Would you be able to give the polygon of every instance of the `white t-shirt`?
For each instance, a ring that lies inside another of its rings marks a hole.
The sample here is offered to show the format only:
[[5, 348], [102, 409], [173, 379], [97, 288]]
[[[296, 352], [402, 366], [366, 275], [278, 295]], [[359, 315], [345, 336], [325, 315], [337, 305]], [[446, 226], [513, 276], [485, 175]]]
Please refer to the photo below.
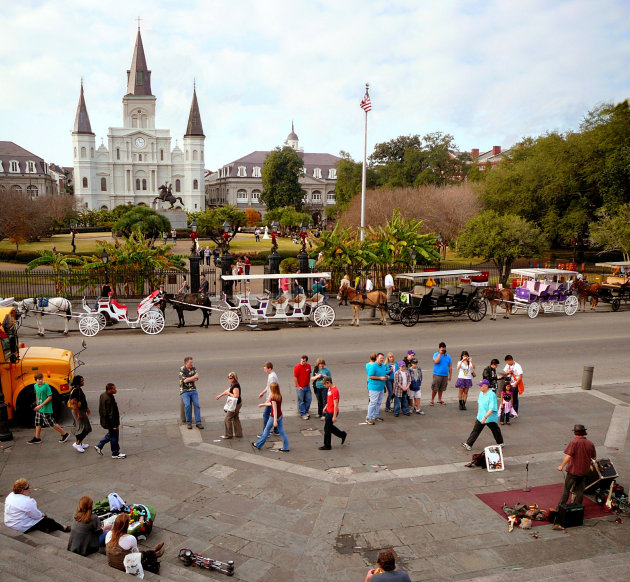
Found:
[[374, 287], [373, 283], [371, 279], [367, 279], [365, 285], [365, 290], [366, 292], [370, 292], [373, 291]]
[[384, 282], [385, 287], [394, 287], [394, 280], [392, 275], [391, 274], [387, 274], [385, 277]]
[[471, 376], [472, 367], [469, 363], [465, 363], [462, 359], [458, 364], [458, 378], [464, 379], [468, 379], [472, 380], [472, 374]]
[[5, 503], [4, 522], [6, 526], [21, 532], [24, 532], [43, 519], [43, 514], [38, 510], [36, 501], [27, 495], [19, 494], [12, 492], [5, 498]]
[[270, 384], [274, 382], [279, 384], [278, 376], [277, 376], [276, 372], [272, 370], [268, 375], [267, 383], [266, 388], [266, 399], [269, 400], [271, 395], [270, 388]]
[[[137, 541], [135, 537], [129, 534], [123, 534], [119, 540], [119, 546], [124, 550], [133, 550], [134, 552], [138, 552]], [[105, 540], [106, 544], [110, 542], [112, 537], [112, 531], [110, 530], [107, 534]]]
[[513, 377], [514, 378], [518, 378], [518, 377], [523, 375], [523, 371], [521, 366], [516, 362], [511, 366], [507, 364], [506, 364], [504, 368], [504, 373], [506, 374], [510, 373]]

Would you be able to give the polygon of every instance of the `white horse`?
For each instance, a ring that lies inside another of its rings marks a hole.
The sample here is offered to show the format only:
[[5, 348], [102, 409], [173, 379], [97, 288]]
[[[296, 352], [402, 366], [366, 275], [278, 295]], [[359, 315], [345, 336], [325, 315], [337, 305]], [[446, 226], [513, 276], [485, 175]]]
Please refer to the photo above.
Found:
[[38, 336], [44, 336], [44, 329], [42, 319], [42, 314], [57, 314], [62, 312], [66, 314], [65, 323], [64, 335], [67, 335], [69, 331], [68, 324], [72, 314], [71, 309], [71, 302], [67, 299], [62, 297], [48, 298], [43, 298], [43, 303], [41, 298], [30, 298], [17, 302], [17, 308], [21, 315], [27, 315], [29, 311], [35, 313], [38, 326]]

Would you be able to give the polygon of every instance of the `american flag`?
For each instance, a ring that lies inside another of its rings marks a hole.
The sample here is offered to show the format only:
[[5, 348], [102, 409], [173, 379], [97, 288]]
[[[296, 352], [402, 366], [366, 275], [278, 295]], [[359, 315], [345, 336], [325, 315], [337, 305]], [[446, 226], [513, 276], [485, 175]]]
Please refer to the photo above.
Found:
[[368, 92], [367, 89], [364, 97], [361, 102], [360, 106], [366, 113], [370, 111], [371, 111], [372, 107], [370, 97]]

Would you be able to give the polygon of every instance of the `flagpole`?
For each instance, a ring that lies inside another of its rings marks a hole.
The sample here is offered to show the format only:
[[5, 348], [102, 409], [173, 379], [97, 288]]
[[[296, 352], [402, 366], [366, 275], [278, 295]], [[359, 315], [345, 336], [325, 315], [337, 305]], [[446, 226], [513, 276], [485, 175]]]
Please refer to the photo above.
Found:
[[[363, 163], [362, 172], [362, 183], [361, 206], [360, 229], [360, 240], [364, 241], [365, 219], [365, 211], [366, 189], [366, 177], [367, 155], [367, 129], [368, 111], [365, 110], [364, 139]], [[369, 84], [366, 83], [366, 95], [368, 94]]]

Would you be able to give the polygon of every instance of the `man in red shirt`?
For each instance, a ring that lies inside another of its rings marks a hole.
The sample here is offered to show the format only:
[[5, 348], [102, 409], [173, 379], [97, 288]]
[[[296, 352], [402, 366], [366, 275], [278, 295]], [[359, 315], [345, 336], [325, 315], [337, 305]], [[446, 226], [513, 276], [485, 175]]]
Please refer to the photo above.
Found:
[[576, 424], [573, 429], [575, 437], [568, 445], [564, 452], [565, 457], [557, 470], [562, 471], [567, 466], [567, 473], [563, 493], [559, 503], [564, 504], [568, 499], [570, 492], [573, 491], [574, 495], [574, 503], [581, 504], [585, 487], [585, 476], [589, 473], [591, 466], [591, 460], [596, 458], [596, 450], [594, 444], [585, 437], [587, 433], [585, 427], [580, 424]]
[[325, 420], [324, 431], [324, 442], [323, 446], [319, 447], [319, 450], [331, 450], [331, 435], [333, 434], [341, 439], [342, 446], [347, 438], [347, 433], [339, 429], [335, 424], [339, 411], [339, 393], [338, 388], [334, 385], [330, 377], [326, 376], [323, 380], [324, 385], [327, 389], [327, 402], [323, 412]]
[[302, 355], [300, 363], [297, 364], [294, 369], [294, 380], [297, 397], [298, 410], [299, 414], [304, 421], [310, 419], [309, 410], [312, 398], [310, 389], [311, 367], [308, 363], [308, 355]]

